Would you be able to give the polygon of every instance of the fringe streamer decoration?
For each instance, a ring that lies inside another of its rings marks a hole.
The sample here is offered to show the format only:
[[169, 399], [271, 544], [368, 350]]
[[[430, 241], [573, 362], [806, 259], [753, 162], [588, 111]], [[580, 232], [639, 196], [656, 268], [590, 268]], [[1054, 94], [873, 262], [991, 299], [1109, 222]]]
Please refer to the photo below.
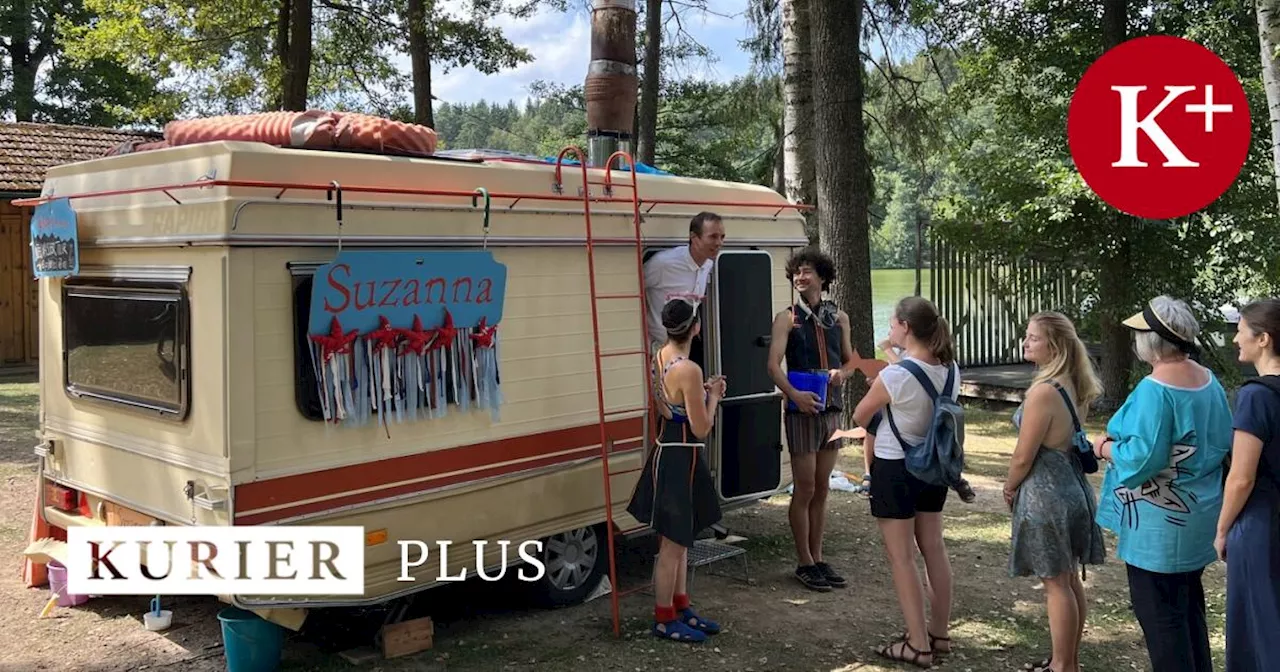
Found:
[[395, 328], [386, 317], [380, 316], [378, 328], [360, 336], [356, 330], [345, 332], [335, 316], [328, 334], [309, 336], [313, 370], [316, 376], [321, 409], [326, 422], [346, 426], [362, 426], [372, 420], [384, 428], [390, 438], [389, 425], [443, 417], [451, 403], [464, 412], [487, 409], [493, 422], [499, 422], [502, 400], [499, 372], [500, 351], [496, 325], [489, 326], [483, 318], [474, 328], [457, 328], [447, 309], [441, 327], [425, 330], [418, 315], [410, 328]]

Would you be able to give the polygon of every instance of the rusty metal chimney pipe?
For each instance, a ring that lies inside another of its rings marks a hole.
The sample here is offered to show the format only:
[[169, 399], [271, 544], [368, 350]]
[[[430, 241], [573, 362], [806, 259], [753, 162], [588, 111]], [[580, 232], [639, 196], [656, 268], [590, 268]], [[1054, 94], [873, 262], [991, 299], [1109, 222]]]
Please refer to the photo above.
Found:
[[634, 153], [634, 140], [632, 136], [638, 91], [638, 82], [636, 66], [636, 35], [637, 17], [634, 0], [593, 0], [591, 35], [591, 58], [585, 83], [585, 96], [588, 133], [588, 166], [601, 167], [614, 152], [620, 150]]

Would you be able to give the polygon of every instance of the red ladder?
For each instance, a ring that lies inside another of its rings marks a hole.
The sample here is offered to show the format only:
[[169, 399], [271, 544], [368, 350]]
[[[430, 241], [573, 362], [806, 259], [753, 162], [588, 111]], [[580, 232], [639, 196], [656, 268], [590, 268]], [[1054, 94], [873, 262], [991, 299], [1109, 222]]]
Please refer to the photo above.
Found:
[[[611, 489], [610, 444], [607, 435], [607, 417], [645, 412], [642, 423], [647, 440], [649, 420], [649, 392], [651, 384], [651, 354], [648, 347], [647, 328], [647, 305], [644, 287], [641, 218], [635, 163], [629, 152], [615, 151], [605, 164], [604, 181], [589, 181], [585, 157], [579, 148], [572, 146], [562, 149], [557, 158], [554, 183], [561, 188], [561, 166], [566, 153], [573, 152], [581, 165], [583, 208], [586, 231], [586, 243], [592, 315], [593, 340], [604, 497], [606, 515], [611, 605], [615, 637], [621, 634], [619, 598], [647, 588], [648, 583], [623, 591], [619, 589], [615, 543], [616, 530]], [[632, 194], [634, 239], [599, 239], [603, 241], [619, 243], [626, 241], [634, 243], [638, 292], [634, 294], [601, 294], [597, 292], [594, 255], [596, 239], [593, 233], [590, 208], [591, 198], [590, 185], [604, 186], [608, 197], [615, 187], [630, 187]], [[640, 407], [606, 411], [603, 382], [603, 360], [608, 357], [642, 356], [645, 386]], [[641, 348], [637, 350], [601, 352], [599, 318], [599, 304], [600, 300], [638, 300], [639, 307]], [[613, 184], [611, 171], [613, 163], [618, 159], [624, 160], [630, 169], [630, 184]]]

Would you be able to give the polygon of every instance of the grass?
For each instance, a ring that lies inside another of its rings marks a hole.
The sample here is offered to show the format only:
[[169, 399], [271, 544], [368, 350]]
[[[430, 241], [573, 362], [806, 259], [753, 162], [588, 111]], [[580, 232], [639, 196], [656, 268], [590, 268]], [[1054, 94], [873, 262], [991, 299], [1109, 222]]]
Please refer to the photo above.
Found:
[[39, 407], [38, 385], [34, 383], [0, 383], [0, 478], [5, 478], [20, 473], [28, 472], [35, 459], [32, 449], [36, 442], [35, 424]]

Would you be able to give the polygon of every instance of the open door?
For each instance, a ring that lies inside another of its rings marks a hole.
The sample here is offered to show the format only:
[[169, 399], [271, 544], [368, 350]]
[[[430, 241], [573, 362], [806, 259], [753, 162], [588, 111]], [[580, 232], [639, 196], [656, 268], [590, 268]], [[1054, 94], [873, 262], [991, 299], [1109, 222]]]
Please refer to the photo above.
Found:
[[708, 339], [710, 371], [724, 375], [728, 381], [726, 396], [720, 404], [715, 428], [708, 446], [712, 453], [710, 460], [721, 499], [726, 502], [764, 497], [774, 493], [781, 483], [782, 419], [782, 395], [767, 373], [767, 359], [773, 314], [773, 262], [768, 252], [756, 250], [726, 250], [720, 254], [715, 264], [709, 299], [711, 333]]

